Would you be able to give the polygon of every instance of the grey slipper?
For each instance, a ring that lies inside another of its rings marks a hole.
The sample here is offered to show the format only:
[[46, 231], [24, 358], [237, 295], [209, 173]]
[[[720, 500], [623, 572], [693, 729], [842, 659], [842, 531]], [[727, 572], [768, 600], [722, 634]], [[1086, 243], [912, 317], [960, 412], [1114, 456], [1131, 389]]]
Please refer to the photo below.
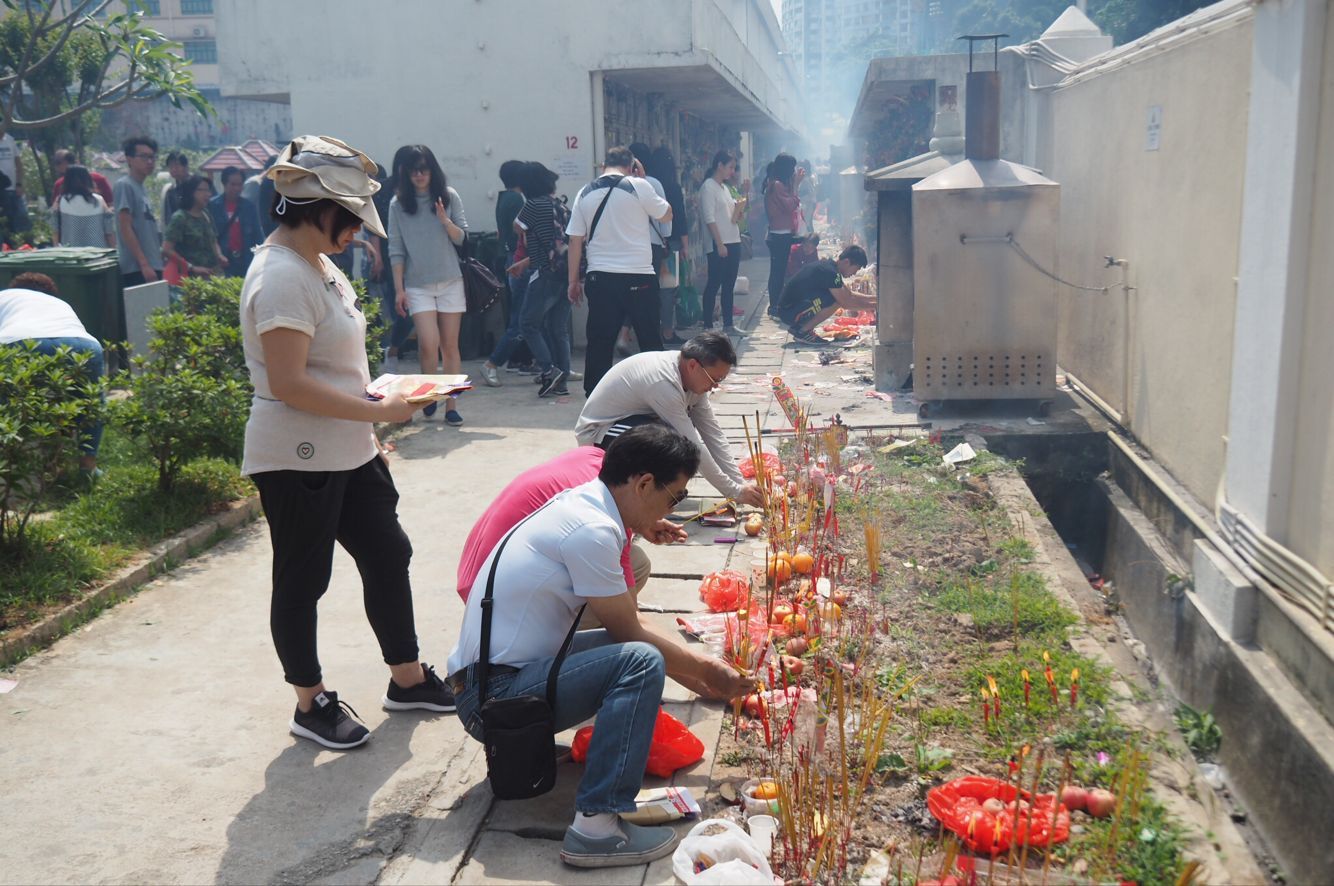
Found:
[[571, 827], [567, 828], [560, 854], [563, 861], [571, 866], [589, 868], [599, 868], [642, 864], [669, 854], [674, 850], [677, 840], [675, 830], [667, 827], [642, 827], [622, 821], [619, 825], [625, 835], [598, 839], [589, 838], [580, 834]]

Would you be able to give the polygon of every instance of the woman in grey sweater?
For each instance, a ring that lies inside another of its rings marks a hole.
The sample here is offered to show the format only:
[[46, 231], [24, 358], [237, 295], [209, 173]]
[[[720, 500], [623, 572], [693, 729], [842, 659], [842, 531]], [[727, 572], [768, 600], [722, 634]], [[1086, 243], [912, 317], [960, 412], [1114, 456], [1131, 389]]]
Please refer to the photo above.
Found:
[[[459, 194], [447, 185], [446, 178], [431, 150], [422, 144], [399, 149], [404, 158], [398, 171], [396, 193], [389, 206], [389, 250], [398, 314], [412, 317], [416, 331], [421, 372], [434, 375], [439, 360], [445, 374], [460, 373], [459, 332], [467, 301], [456, 247], [464, 242], [467, 232], [467, 221]], [[454, 426], [463, 424], [456, 398], [446, 399], [445, 421]], [[437, 404], [432, 403], [422, 411], [428, 417], [434, 414]]]

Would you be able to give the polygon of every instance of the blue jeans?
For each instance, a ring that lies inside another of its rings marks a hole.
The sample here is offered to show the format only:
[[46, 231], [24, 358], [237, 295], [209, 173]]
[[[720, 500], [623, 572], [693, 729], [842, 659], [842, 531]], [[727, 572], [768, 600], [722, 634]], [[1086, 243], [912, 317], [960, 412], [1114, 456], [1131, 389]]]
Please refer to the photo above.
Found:
[[539, 368], [545, 371], [555, 366], [568, 375], [570, 367], [570, 324], [571, 308], [567, 295], [567, 283], [557, 275], [541, 275], [530, 281], [524, 302], [521, 325], [522, 334]]
[[[382, 342], [382, 347], [400, 349], [413, 330], [413, 324], [410, 317], [403, 317], [398, 314], [396, 307], [396, 295], [392, 281], [382, 279], [378, 281], [372, 281], [368, 286], [373, 293], [377, 289], [380, 295], [381, 311], [387, 325]], [[387, 267], [382, 273], [382, 277], [388, 274]]]
[[[497, 343], [488, 360], [494, 366], [501, 366], [509, 360], [516, 345], [522, 339], [521, 332], [522, 317], [529, 275], [526, 271], [516, 276], [507, 274], [509, 298], [508, 306], [509, 312], [509, 319], [507, 327]], [[516, 261], [512, 252], [508, 257], [507, 268]]]
[[[568, 729], [596, 715], [596, 721], [575, 803], [576, 810], [586, 814], [632, 812], [636, 807], [634, 797], [640, 791], [665, 683], [665, 664], [661, 653], [649, 643], [614, 643], [604, 629], [578, 632], [560, 671], [554, 715], [556, 731]], [[545, 697], [547, 676], [554, 657], [527, 664], [519, 672], [488, 676], [488, 698], [503, 698], [534, 694]], [[474, 739], [482, 740], [478, 692], [474, 680], [456, 698], [458, 717], [466, 730]]]
[[[84, 368], [87, 378], [95, 383], [104, 375], [104, 358], [103, 349], [100, 343], [92, 339], [73, 337], [32, 339], [36, 351], [45, 355], [54, 356], [58, 348], [65, 347], [76, 353], [87, 353], [91, 355]], [[81, 427], [80, 442], [80, 450], [83, 455], [96, 457], [103, 432], [103, 422], [87, 423]], [[105, 402], [104, 394], [101, 401]]]

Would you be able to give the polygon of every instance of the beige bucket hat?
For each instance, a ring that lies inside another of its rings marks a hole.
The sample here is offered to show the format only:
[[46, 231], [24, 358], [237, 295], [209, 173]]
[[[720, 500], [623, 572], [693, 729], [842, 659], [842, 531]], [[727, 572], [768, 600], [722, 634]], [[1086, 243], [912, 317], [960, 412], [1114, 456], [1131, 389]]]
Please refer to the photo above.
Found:
[[381, 186], [373, 177], [377, 170], [376, 164], [364, 153], [335, 138], [327, 136], [303, 135], [295, 138], [287, 145], [265, 175], [274, 181], [276, 191], [282, 197], [275, 211], [281, 215], [287, 202], [298, 204], [325, 198], [342, 205], [359, 217], [370, 232], [382, 238], [387, 237], [372, 198]]

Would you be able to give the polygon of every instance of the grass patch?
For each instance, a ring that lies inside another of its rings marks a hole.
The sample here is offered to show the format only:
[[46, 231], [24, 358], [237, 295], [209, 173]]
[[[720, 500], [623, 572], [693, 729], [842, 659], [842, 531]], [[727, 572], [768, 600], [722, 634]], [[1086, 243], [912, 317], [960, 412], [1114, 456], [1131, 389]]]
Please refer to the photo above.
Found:
[[1042, 642], [1056, 643], [1063, 639], [1065, 630], [1078, 620], [1046, 588], [1044, 579], [1036, 573], [1027, 571], [1008, 573], [1001, 571], [979, 578], [954, 576], [932, 599], [934, 604], [945, 611], [969, 614], [980, 637], [993, 640], [1011, 637], [1018, 631], [1019, 636]]
[[251, 483], [240, 476], [237, 465], [218, 459], [201, 459], [186, 465], [176, 489], [171, 494], [158, 492], [156, 470], [132, 442], [108, 428], [98, 462], [106, 474], [91, 491], [76, 492], [74, 484], [57, 501], [58, 509], [33, 525], [25, 550], [0, 552], [0, 631], [34, 620], [44, 607], [70, 601], [81, 590], [110, 573], [137, 552], [187, 528], [250, 493]]
[[968, 712], [958, 708], [944, 707], [937, 707], [924, 709], [919, 715], [919, 722], [924, 729], [944, 729], [967, 730], [974, 725], [974, 716]]
[[1134, 882], [1145, 886], [1176, 883], [1183, 867], [1183, 833], [1159, 803], [1146, 794], [1141, 802], [1138, 814], [1133, 822], [1122, 822], [1116, 834], [1116, 846], [1109, 847], [1112, 835], [1113, 819], [1080, 818], [1086, 830], [1056, 850], [1058, 857], [1068, 860], [1083, 858], [1089, 862], [1088, 876], [1094, 882]]

